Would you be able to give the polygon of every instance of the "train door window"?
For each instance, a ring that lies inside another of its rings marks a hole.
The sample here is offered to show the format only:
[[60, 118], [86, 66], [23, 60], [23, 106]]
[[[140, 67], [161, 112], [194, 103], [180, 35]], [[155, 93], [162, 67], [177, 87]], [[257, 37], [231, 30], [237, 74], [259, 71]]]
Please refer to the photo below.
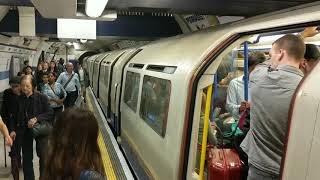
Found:
[[124, 102], [135, 112], [136, 112], [137, 106], [138, 97], [140, 80], [140, 74], [128, 71], [126, 75], [125, 87]]
[[171, 91], [171, 82], [168, 80], [158, 78], [149, 76], [144, 76], [142, 91], [140, 109], [140, 115], [145, 122], [157, 133], [164, 138], [166, 131], [167, 117], [169, 108], [169, 104]]

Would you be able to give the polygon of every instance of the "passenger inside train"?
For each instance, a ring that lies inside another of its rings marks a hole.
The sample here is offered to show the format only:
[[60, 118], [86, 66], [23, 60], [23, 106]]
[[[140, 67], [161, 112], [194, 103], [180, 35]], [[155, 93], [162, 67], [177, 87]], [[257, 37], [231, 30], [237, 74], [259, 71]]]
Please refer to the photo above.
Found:
[[[319, 60], [319, 51], [316, 45], [306, 43], [304, 51], [303, 40], [308, 40], [308, 37], [313, 37], [319, 33], [314, 26], [306, 29], [298, 35], [287, 35], [273, 42], [271, 50], [263, 48], [259, 49], [259, 44], [265, 44], [262, 40], [256, 44], [249, 44], [248, 48], [247, 71], [248, 81], [245, 81], [244, 73], [246, 64], [243, 46], [234, 49], [225, 56], [217, 71], [217, 78], [214, 84], [212, 95], [213, 109], [212, 113], [220, 112], [218, 115], [214, 115], [212, 120], [218, 127], [218, 129], [213, 129], [213, 133], [208, 130], [208, 138], [212, 133], [218, 139], [220, 148], [230, 148], [235, 149], [243, 162], [241, 179], [279, 179], [279, 175], [282, 152], [287, 127], [285, 122], [279, 124], [280, 120], [287, 122], [291, 99], [300, 81], [303, 76], [302, 71], [306, 76]], [[202, 142], [203, 124], [200, 119], [198, 142]], [[274, 138], [273, 143], [269, 144], [264, 140], [260, 142], [263, 136], [269, 140]], [[277, 78], [283, 79], [288, 79], [288, 82], [275, 83]], [[197, 173], [199, 166], [198, 162], [200, 154], [197, 154], [197, 164], [195, 167]], [[244, 122], [239, 129], [239, 119], [244, 118]], [[259, 142], [251, 135], [260, 136]], [[286, 95], [282, 88], [287, 89], [286, 93], [290, 92], [290, 95]], [[270, 75], [264, 75], [257, 73], [261, 71]], [[273, 80], [268, 83], [272, 83], [267, 86], [268, 78]], [[281, 97], [276, 95], [278, 89]], [[271, 152], [266, 152], [266, 149], [272, 149]], [[202, 103], [208, 99], [202, 98]], [[271, 125], [272, 119], [276, 121]], [[289, 71], [288, 75], [282, 74]], [[278, 158], [273, 157], [278, 153]], [[245, 100], [246, 90], [248, 94]], [[288, 70], [284, 69], [286, 66], [288, 66]], [[274, 77], [267, 77], [271, 75], [272, 73]], [[209, 138], [207, 143], [211, 144]], [[269, 165], [265, 164], [268, 162], [272, 163]], [[247, 82], [247, 89], [244, 87]], [[222, 137], [220, 134], [220, 129], [222, 132]], [[283, 102], [278, 101], [282, 98]], [[273, 86], [274, 90], [269, 88]], [[276, 75], [279, 71], [280, 75]], [[271, 153], [272, 157], [268, 157]], [[261, 68], [266, 68], [262, 71]]]

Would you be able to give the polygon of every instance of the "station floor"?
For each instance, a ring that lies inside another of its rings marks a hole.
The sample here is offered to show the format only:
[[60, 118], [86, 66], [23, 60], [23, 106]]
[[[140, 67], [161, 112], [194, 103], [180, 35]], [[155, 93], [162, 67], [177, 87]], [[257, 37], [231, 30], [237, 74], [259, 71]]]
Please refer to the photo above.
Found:
[[[97, 101], [94, 97], [91, 89], [87, 89], [87, 103], [82, 107], [88, 109], [94, 113], [98, 121], [100, 129], [99, 135], [98, 142], [101, 152], [106, 175], [108, 180], [129, 180], [134, 179], [128, 166], [111, 131], [103, 114], [99, 106]], [[11, 168], [10, 157], [7, 155], [10, 149], [9, 147], [5, 148], [7, 149], [6, 157], [7, 161], [7, 167], [5, 167], [4, 144], [2, 136], [0, 132], [0, 180], [13, 179], [11, 175]], [[39, 160], [36, 154], [35, 147], [35, 141], [34, 143], [34, 170], [36, 179], [40, 178], [39, 177]], [[20, 173], [20, 179], [24, 180], [23, 179], [23, 173], [21, 168]]]
[[[3, 137], [1, 133], [0, 134], [0, 180], [12, 180], [13, 178], [11, 174], [11, 165], [10, 158], [8, 155], [9, 150], [10, 152], [10, 147], [6, 147], [6, 155], [7, 167], [5, 167], [5, 154]], [[35, 147], [35, 140], [34, 142], [34, 162], [33, 160], [34, 166], [34, 170], [35, 176], [38, 180], [39, 176], [39, 160], [36, 154]], [[21, 168], [20, 173], [20, 179], [24, 180], [23, 179], [23, 173]]]

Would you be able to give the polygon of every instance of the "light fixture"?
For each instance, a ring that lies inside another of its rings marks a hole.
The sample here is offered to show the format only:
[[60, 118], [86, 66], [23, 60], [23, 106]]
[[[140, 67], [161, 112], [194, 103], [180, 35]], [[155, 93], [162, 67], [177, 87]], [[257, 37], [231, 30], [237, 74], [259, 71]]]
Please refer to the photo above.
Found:
[[89, 17], [97, 18], [97, 17], [101, 16], [101, 15], [105, 8], [108, 2], [108, 0], [86, 0], [86, 5], [85, 9], [86, 13]]
[[87, 42], [87, 39], [80, 39], [80, 42], [84, 44], [85, 43]]
[[65, 43], [70, 46], [73, 45], [73, 44], [74, 43], [70, 42]]

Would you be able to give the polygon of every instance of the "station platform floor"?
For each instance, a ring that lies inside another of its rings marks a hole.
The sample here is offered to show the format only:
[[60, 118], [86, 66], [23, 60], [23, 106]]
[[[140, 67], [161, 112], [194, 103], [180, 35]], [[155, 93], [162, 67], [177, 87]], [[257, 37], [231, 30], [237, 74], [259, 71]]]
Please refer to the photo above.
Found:
[[[95, 98], [94, 99], [93, 93], [89, 87], [87, 91], [86, 104], [82, 107], [93, 111], [99, 123], [100, 130], [99, 134], [98, 143], [101, 151], [102, 157], [103, 162], [106, 174], [108, 180], [133, 180], [134, 178], [120, 149], [115, 138], [112, 133], [111, 129], [110, 129], [99, 105]], [[5, 148], [7, 149], [6, 157], [7, 161], [7, 167], [5, 167], [4, 144], [2, 135], [0, 133], [0, 180], [4, 180], [13, 179], [11, 175], [11, 168], [10, 157], [7, 155], [10, 149], [9, 147]], [[35, 142], [34, 145], [34, 166], [35, 176], [38, 180], [39, 174], [39, 160], [36, 154], [35, 149]], [[23, 179], [23, 173], [21, 168], [20, 173], [20, 179], [24, 180]]]

